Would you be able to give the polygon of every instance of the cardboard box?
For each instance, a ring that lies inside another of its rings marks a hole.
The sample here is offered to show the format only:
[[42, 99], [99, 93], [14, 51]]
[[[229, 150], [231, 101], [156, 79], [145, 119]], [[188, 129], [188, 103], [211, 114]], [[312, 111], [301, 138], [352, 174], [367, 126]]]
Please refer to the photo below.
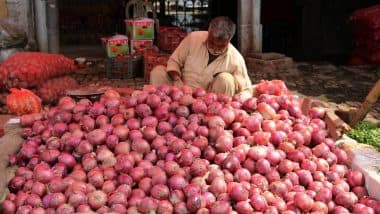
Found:
[[111, 58], [122, 56], [129, 54], [129, 48], [128, 41], [128, 37], [127, 37], [123, 35], [117, 35], [115, 36], [106, 38], [102, 38], [102, 40], [107, 56]]
[[140, 19], [129, 19], [125, 20], [127, 32], [127, 34], [130, 39], [139, 40], [143, 40], [154, 39], [154, 19], [142, 18]]
[[131, 53], [135, 53], [137, 49], [138, 50], [151, 49], [153, 48], [153, 40], [130, 40], [130, 47]]

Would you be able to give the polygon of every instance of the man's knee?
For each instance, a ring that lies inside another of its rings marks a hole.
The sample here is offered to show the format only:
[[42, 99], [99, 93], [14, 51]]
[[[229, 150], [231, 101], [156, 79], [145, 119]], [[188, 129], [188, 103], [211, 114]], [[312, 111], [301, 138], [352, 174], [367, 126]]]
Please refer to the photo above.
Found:
[[150, 73], [150, 82], [152, 85], [156, 85], [169, 84], [168, 81], [168, 75], [166, 71], [166, 67], [162, 65], [157, 65], [159, 66], [154, 67]]
[[232, 74], [225, 72], [218, 74], [214, 79], [212, 88], [212, 92], [217, 93], [224, 93], [228, 95], [233, 96], [235, 93], [235, 80]]
[[166, 74], [166, 67], [162, 65], [157, 65], [159, 66], [155, 66], [150, 73], [150, 77], [152, 80], [152, 77], [162, 76]]
[[235, 84], [233, 75], [229, 73], [225, 72], [223, 72], [219, 74], [215, 77], [215, 81], [218, 82], [220, 82], [220, 84], [227, 85], [233, 85]]

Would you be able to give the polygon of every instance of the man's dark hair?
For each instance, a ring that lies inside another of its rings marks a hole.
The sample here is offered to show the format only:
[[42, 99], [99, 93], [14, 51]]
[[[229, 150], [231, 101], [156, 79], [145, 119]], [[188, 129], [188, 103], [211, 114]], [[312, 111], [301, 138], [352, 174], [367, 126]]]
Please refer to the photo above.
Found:
[[211, 32], [215, 38], [224, 40], [227, 39], [231, 39], [234, 35], [236, 30], [236, 26], [234, 22], [228, 17], [224, 16], [220, 16], [211, 20], [208, 30], [210, 34]]

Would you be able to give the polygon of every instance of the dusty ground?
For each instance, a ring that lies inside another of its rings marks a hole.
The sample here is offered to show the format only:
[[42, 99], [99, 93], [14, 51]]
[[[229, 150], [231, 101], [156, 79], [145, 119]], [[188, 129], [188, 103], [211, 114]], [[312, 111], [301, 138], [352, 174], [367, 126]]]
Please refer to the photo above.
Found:
[[[261, 79], [280, 79], [285, 81], [289, 89], [306, 96], [311, 96], [327, 102], [333, 105], [338, 105], [350, 107], [358, 107], [365, 99], [371, 89], [380, 77], [380, 66], [360, 66], [356, 67], [342, 66], [336, 66], [329, 63], [309, 63], [299, 62], [294, 64], [293, 68], [289, 68], [284, 70], [278, 70], [270, 72], [250, 72], [250, 75], [253, 82], [257, 82]], [[368, 117], [380, 120], [380, 100], [378, 100], [371, 110]]]

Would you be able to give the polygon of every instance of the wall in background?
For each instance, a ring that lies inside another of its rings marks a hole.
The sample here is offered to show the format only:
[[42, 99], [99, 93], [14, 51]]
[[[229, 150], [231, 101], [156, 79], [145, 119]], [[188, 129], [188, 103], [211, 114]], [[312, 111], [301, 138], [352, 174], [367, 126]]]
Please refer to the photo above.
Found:
[[278, 52], [286, 54], [293, 57], [298, 60], [329, 60], [344, 63], [351, 51], [353, 38], [352, 27], [349, 18], [353, 11], [360, 8], [364, 8], [372, 5], [380, 3], [378, 0], [284, 0], [280, 1], [276, 0], [265, 0], [262, 4], [263, 43], [263, 52]]

